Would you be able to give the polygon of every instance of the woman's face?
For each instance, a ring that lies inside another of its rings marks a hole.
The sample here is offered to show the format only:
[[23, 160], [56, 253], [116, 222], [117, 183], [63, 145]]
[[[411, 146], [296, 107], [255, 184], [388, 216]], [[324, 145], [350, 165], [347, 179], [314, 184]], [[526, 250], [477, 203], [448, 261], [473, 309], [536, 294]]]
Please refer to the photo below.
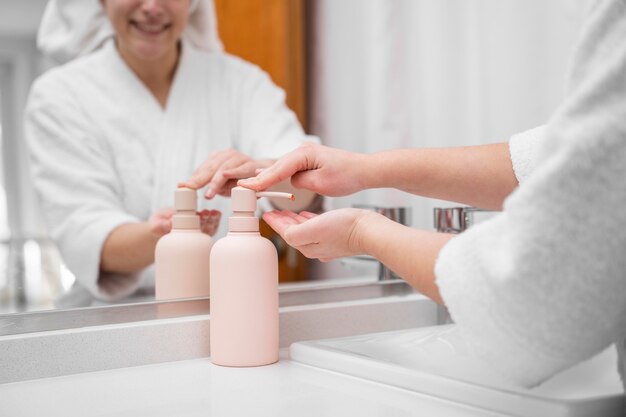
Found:
[[102, 0], [103, 6], [116, 33], [118, 46], [120, 49], [138, 59], [151, 61], [162, 57], [176, 50], [177, 44], [187, 23], [190, 4], [190, 0]]

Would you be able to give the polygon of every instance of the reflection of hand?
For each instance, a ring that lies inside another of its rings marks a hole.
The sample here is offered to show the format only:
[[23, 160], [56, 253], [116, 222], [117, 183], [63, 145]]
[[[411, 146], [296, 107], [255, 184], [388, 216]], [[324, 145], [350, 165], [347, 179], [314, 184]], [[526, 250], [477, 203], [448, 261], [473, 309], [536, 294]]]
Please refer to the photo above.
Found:
[[200, 217], [200, 227], [202, 232], [211, 236], [213, 236], [217, 232], [219, 224], [221, 217], [221, 212], [214, 210], [206, 210], [206, 209], [198, 213]]
[[212, 152], [202, 164], [192, 175], [190, 179], [177, 185], [180, 187], [186, 187], [194, 189], [198, 189], [208, 185], [205, 197], [210, 199], [218, 195], [229, 196], [231, 189], [235, 186], [238, 179], [253, 176], [257, 169], [264, 168], [270, 165], [274, 161], [268, 160], [253, 160], [248, 156], [234, 149], [229, 149], [221, 151]]
[[378, 214], [366, 210], [352, 209], [340, 209], [327, 212], [321, 215], [305, 212], [298, 214], [287, 211], [280, 212], [276, 211], [265, 213], [262, 218], [278, 233], [283, 237], [288, 244], [297, 249], [309, 258], [318, 258], [322, 261], [328, 261], [339, 257], [350, 256], [363, 253], [362, 244], [359, 235], [361, 229], [370, 216], [378, 216]]
[[238, 181], [239, 185], [259, 191], [269, 187], [291, 177], [291, 182], [294, 187], [307, 189], [326, 196], [341, 196], [348, 195], [366, 188], [364, 180], [368, 169], [373, 167], [368, 167], [363, 154], [354, 153], [310, 143], [306, 143], [297, 149], [281, 158], [268, 168], [263, 170], [255, 177]]
[[[150, 216], [148, 223], [150, 227], [150, 231], [158, 236], [164, 235], [170, 232], [172, 228], [172, 217], [177, 211], [173, 208], [162, 208]], [[215, 234], [217, 231], [221, 217], [221, 212], [214, 210], [206, 210], [206, 209], [196, 213], [200, 216], [200, 229], [202, 232], [211, 236]]]
[[173, 208], [168, 207], [160, 209], [151, 215], [148, 221], [150, 227], [150, 231], [158, 236], [164, 235], [170, 232], [172, 227], [172, 223], [171, 218], [175, 214], [176, 210]]

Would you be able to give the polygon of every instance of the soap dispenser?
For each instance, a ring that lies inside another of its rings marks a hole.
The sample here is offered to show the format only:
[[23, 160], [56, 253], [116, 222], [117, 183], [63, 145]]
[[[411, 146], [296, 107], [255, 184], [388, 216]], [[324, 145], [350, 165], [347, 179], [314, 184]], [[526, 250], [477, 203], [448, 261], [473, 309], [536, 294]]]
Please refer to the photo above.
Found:
[[217, 241], [211, 251], [210, 273], [211, 279], [210, 318], [210, 354], [212, 363], [223, 366], [246, 367], [266, 365], [277, 361], [279, 348], [278, 261], [276, 249], [273, 244], [259, 234], [259, 220], [256, 216], [257, 197], [282, 197], [294, 199], [293, 194], [273, 192], [259, 192], [241, 187], [234, 187], [231, 193], [232, 215], [229, 219], [229, 232], [225, 237]]
[[200, 221], [197, 211], [197, 198], [195, 190], [187, 188], [180, 188], [175, 191], [175, 206], [176, 212], [172, 218], [172, 228], [171, 232], [161, 237], [157, 243], [155, 251], [155, 298], [159, 300], [180, 298], [205, 297], [209, 296], [209, 259], [213, 241], [210, 236], [200, 231]]

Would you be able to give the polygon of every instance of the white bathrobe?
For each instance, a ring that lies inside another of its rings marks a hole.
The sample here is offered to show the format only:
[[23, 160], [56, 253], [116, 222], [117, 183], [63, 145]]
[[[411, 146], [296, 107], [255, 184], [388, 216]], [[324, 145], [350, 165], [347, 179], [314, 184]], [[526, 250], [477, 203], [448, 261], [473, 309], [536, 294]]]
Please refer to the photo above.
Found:
[[[202, 52], [183, 42], [182, 53], [165, 111], [119, 55], [111, 39], [100, 50], [45, 73], [33, 84], [26, 111], [26, 135], [30, 151], [36, 189], [42, 204], [42, 213], [69, 269], [77, 276], [77, 284], [69, 296], [62, 300], [62, 306], [87, 305], [93, 297], [107, 301], [119, 300], [132, 294], [139, 288], [154, 287], [152, 268], [130, 275], [99, 274], [101, 246], [111, 231], [122, 224], [144, 221], [157, 209], [173, 205], [173, 194], [178, 182], [187, 179], [212, 151], [234, 148], [256, 159], [278, 157], [295, 148], [307, 139], [293, 112], [286, 108], [284, 92], [272, 84], [270, 78], [257, 67], [227, 54]], [[226, 218], [230, 212], [228, 200], [220, 197], [206, 203], [199, 191], [199, 204], [203, 207], [222, 211], [223, 217], [217, 237], [226, 234]]]
[[475, 357], [516, 384], [532, 387], [559, 371], [590, 357], [616, 341], [621, 352], [626, 331], [626, 0], [598, 0], [592, 2], [587, 22], [574, 57], [566, 100], [545, 127], [514, 137], [510, 144], [511, 159], [521, 186], [506, 200], [502, 213], [454, 238], [442, 249], [436, 265], [437, 284], [453, 318]]

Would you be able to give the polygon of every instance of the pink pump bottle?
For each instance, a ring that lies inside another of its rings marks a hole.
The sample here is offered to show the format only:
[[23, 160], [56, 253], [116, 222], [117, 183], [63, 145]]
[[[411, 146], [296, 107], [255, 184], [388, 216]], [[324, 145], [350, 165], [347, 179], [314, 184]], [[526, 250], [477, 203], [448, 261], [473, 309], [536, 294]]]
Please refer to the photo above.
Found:
[[172, 228], [171, 232], [161, 237], [157, 243], [155, 251], [155, 299], [160, 300], [182, 298], [209, 297], [209, 259], [213, 241], [210, 236], [201, 232], [199, 217], [196, 212], [197, 204], [196, 191], [188, 188], [180, 188], [175, 191], [175, 204], [176, 212], [172, 218]]
[[231, 194], [233, 215], [229, 219], [229, 231], [227, 236], [217, 241], [211, 251], [210, 344], [211, 361], [217, 365], [237, 367], [246, 367], [267, 365], [278, 361], [279, 343], [278, 268], [277, 252], [273, 244], [259, 234], [259, 219], [255, 216], [257, 197], [283, 197], [293, 199], [293, 195], [288, 193], [258, 192], [241, 187], [234, 187]]

